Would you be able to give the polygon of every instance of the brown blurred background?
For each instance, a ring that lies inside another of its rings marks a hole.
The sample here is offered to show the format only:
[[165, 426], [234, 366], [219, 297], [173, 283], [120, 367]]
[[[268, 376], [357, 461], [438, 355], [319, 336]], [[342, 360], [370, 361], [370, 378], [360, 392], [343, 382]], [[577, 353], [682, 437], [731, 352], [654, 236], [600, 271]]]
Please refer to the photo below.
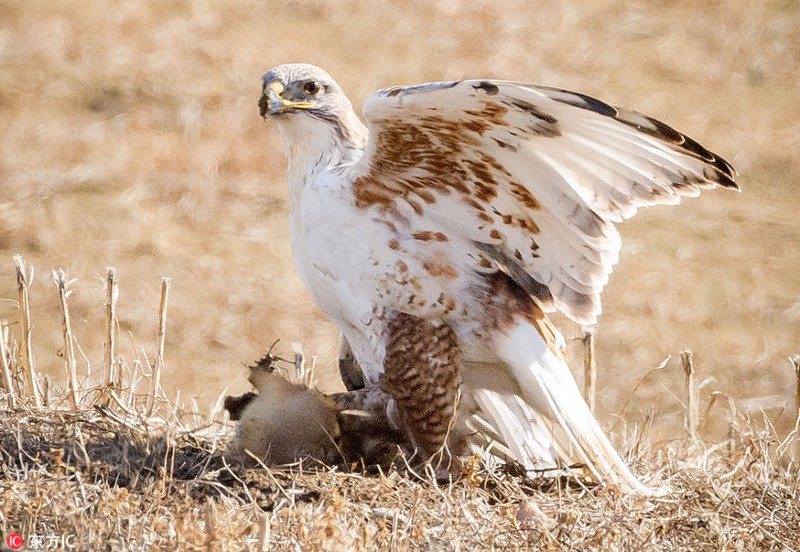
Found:
[[[389, 85], [468, 77], [498, 77], [574, 89], [664, 120], [725, 157], [739, 170], [743, 194], [712, 191], [679, 207], [651, 208], [622, 226], [623, 255], [604, 297], [605, 312], [598, 325], [599, 407], [604, 422], [641, 422], [649, 411], [668, 437], [682, 424], [682, 377], [676, 355], [684, 346], [693, 349], [700, 379], [715, 377], [703, 390], [704, 402], [713, 390], [768, 407], [771, 417], [786, 422], [791, 414], [772, 407], [791, 401], [794, 376], [786, 357], [800, 352], [800, 235], [798, 187], [800, 180], [800, 4], [792, 1], [636, 1], [624, 0], [496, 2], [398, 0], [390, 2], [173, 0], [160, 2], [102, 0], [62, 2], [4, 0], [0, 2], [0, 318], [18, 319], [12, 254], [19, 253], [38, 271], [32, 291], [34, 355], [38, 369], [58, 377], [63, 372], [61, 317], [49, 270], [61, 267], [77, 280], [71, 302], [74, 330], [97, 378], [102, 365], [105, 266], [116, 266], [120, 285], [121, 354], [130, 361], [141, 348], [154, 355], [160, 277], [173, 277], [167, 336], [165, 386], [208, 406], [226, 386], [237, 392], [247, 387], [243, 365], [258, 357], [279, 337], [278, 352], [290, 357], [292, 341], [302, 343], [308, 356], [316, 356], [321, 386], [335, 388], [335, 331], [311, 302], [293, 268], [288, 244], [285, 159], [278, 135], [256, 113], [261, 74], [276, 64], [301, 61], [321, 65], [337, 79], [358, 106], [371, 91]], [[560, 321], [567, 339], [580, 337], [580, 328]], [[576, 369], [581, 363], [579, 343], [571, 339]], [[662, 370], [650, 373], [668, 354], [674, 357]], [[726, 409], [716, 405], [711, 411], [721, 419]]]

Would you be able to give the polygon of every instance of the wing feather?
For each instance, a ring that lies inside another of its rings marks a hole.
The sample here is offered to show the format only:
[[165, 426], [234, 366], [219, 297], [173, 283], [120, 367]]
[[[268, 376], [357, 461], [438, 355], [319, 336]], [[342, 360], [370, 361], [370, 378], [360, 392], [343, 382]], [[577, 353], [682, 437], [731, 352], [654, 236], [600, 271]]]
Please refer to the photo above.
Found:
[[701, 189], [719, 186], [738, 190], [733, 169], [726, 161], [665, 124], [644, 115], [614, 107], [593, 98], [572, 92], [505, 81], [471, 80], [386, 89], [369, 96], [363, 110], [371, 132], [364, 156], [351, 168], [357, 205], [373, 207], [404, 217], [419, 216], [475, 245], [475, 260], [485, 263], [484, 255], [490, 258], [496, 269], [504, 270], [548, 310], [555, 308], [579, 323], [593, 323], [600, 312], [599, 294], [619, 256], [620, 238], [614, 224], [634, 215], [641, 206], [678, 203], [681, 197], [695, 197]]

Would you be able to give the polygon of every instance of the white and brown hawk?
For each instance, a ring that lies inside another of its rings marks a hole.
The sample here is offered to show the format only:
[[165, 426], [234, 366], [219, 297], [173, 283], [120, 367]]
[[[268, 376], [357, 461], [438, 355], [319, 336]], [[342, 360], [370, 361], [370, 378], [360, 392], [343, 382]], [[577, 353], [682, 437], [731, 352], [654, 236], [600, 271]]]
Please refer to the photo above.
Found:
[[326, 72], [312, 65], [288, 63], [264, 74], [260, 115], [275, 122], [284, 137], [289, 164], [291, 243], [299, 273], [317, 302], [342, 331], [344, 351], [350, 350], [358, 363], [345, 364], [343, 377], [351, 385], [381, 385], [390, 395], [388, 418], [404, 430], [423, 457], [432, 457], [444, 444], [458, 454], [482, 440], [492, 440], [528, 468], [550, 467], [574, 460], [583, 461], [596, 476], [630, 491], [649, 493], [614, 449], [583, 400], [565, 360], [563, 336], [549, 322], [546, 312], [559, 311], [580, 324], [593, 324], [601, 310], [599, 296], [620, 253], [620, 237], [614, 224], [634, 215], [639, 206], [679, 203], [681, 196], [697, 196], [702, 188], [723, 187], [737, 190], [734, 170], [726, 161], [665, 124], [578, 93], [508, 81], [470, 80], [388, 88], [370, 95], [363, 109], [366, 127], [339, 86]]

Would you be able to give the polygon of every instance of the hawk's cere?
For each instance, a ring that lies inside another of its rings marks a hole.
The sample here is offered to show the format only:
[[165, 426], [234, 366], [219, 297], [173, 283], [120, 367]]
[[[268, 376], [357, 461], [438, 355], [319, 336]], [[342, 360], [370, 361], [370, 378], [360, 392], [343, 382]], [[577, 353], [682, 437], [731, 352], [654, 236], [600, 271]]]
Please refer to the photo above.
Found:
[[620, 238], [614, 224], [632, 216], [640, 206], [678, 203], [682, 196], [697, 196], [702, 188], [737, 188], [734, 170], [726, 161], [659, 121], [577, 93], [507, 81], [469, 80], [384, 89], [369, 96], [363, 109], [366, 127], [337, 83], [320, 68], [303, 64], [281, 65], [264, 74], [260, 114], [276, 123], [284, 137], [289, 161], [291, 241], [299, 273], [316, 300], [342, 331], [344, 352], [352, 351], [356, 362], [343, 362], [345, 381], [382, 386], [390, 394], [388, 417], [404, 431], [423, 457], [433, 457], [433, 447], [451, 444], [459, 455], [463, 447], [491, 443], [496, 453], [510, 455], [530, 469], [584, 462], [596, 476], [631, 491], [650, 492], [628, 469], [583, 401], [565, 360], [563, 338], [544, 313], [559, 311], [580, 324], [593, 324], [600, 311], [600, 294], [620, 253]]

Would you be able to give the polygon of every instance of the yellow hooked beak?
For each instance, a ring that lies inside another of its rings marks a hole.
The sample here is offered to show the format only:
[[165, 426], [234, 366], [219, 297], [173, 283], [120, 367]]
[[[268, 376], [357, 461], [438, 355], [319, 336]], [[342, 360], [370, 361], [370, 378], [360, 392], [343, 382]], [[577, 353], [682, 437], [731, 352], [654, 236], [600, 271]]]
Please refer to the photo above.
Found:
[[265, 85], [259, 103], [259, 108], [261, 116], [265, 118], [268, 115], [274, 115], [282, 113], [292, 109], [308, 109], [314, 107], [315, 102], [309, 101], [293, 101], [282, 98], [282, 95], [285, 90], [284, 84], [279, 80], [275, 80]]

